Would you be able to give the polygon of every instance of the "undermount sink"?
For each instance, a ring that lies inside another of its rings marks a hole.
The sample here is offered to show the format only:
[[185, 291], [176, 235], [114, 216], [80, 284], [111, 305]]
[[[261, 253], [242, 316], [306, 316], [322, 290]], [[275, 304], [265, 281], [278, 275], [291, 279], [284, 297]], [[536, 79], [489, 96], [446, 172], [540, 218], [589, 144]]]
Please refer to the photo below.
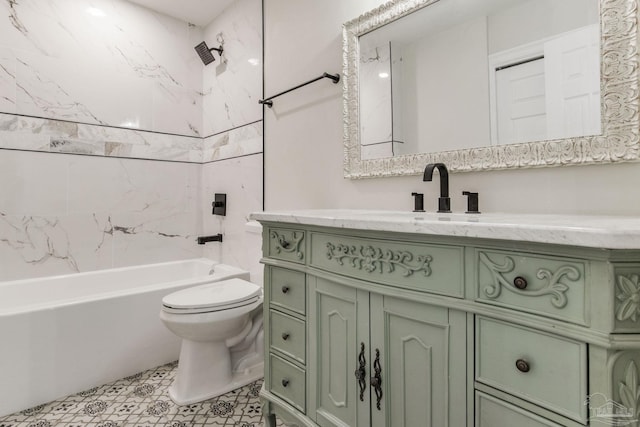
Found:
[[409, 220], [422, 221], [442, 221], [465, 222], [477, 222], [482, 214], [449, 213], [425, 212], [384, 211], [364, 211], [353, 211], [353, 212], [367, 217], [368, 219], [373, 220], [378, 219], [387, 221], [405, 221]]

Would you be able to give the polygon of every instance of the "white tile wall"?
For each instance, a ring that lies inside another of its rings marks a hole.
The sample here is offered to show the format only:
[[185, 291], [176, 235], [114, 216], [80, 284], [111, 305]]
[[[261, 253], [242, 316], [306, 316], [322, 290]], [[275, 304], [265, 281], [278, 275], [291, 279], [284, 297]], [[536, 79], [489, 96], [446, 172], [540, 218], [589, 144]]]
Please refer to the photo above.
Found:
[[[93, 124], [101, 124], [195, 136], [201, 135], [202, 120], [201, 113], [202, 64], [192, 49], [202, 37], [202, 29], [148, 10], [122, 0], [25, 0], [18, 2], [0, 2], [0, 91], [3, 95], [0, 101], [0, 111]], [[100, 10], [104, 16], [93, 16], [89, 10]]]
[[216, 61], [205, 68], [204, 76], [204, 96], [203, 107], [204, 115], [203, 122], [204, 136], [208, 136], [251, 123], [262, 119], [262, 107], [258, 102], [262, 93], [262, 45], [261, 0], [236, 0], [223, 14], [212, 22], [204, 31], [204, 37], [210, 47], [217, 47], [223, 41], [224, 52], [222, 62], [214, 51]]
[[263, 130], [262, 121], [260, 121], [209, 137], [204, 139], [202, 158], [204, 162], [208, 162], [259, 153], [263, 152], [262, 147]]
[[52, 154], [2, 150], [0, 154], [0, 180], [3, 184], [0, 210], [0, 280], [49, 275], [201, 256], [202, 250], [195, 242], [199, 222], [198, 201], [198, 185], [201, 165], [183, 163]]
[[[252, 274], [252, 281], [262, 284], [261, 270], [259, 262], [261, 245], [260, 240], [261, 236], [247, 232], [245, 227], [249, 213], [262, 210], [262, 153], [205, 164], [202, 170], [202, 193], [201, 197], [204, 214], [202, 224], [202, 233], [206, 235], [222, 233], [224, 237], [223, 243], [207, 243], [204, 248], [204, 255], [224, 263], [238, 266], [249, 270]], [[211, 215], [211, 204], [215, 193], [227, 193], [227, 213], [225, 217]]]
[[[201, 198], [203, 218], [201, 232], [205, 235], [220, 233], [224, 235], [223, 243], [212, 242], [204, 245], [204, 255], [215, 260], [247, 269], [251, 272], [251, 281], [262, 284], [262, 267], [259, 261], [261, 254], [261, 235], [247, 233], [245, 226], [250, 212], [262, 210], [263, 163], [262, 158], [263, 144], [262, 107], [258, 102], [262, 95], [262, 8], [260, 0], [237, 0], [204, 30], [204, 36], [209, 46], [217, 46], [223, 41], [224, 52], [222, 61], [214, 51], [216, 61], [205, 68], [204, 74], [203, 126], [204, 134]], [[226, 217], [212, 216], [211, 205], [215, 193], [226, 193], [228, 206]]]
[[[203, 256], [250, 269], [255, 277], [259, 268], [260, 235], [250, 244], [243, 227], [249, 212], [262, 209], [262, 108], [257, 102], [262, 93], [261, 0], [237, 0], [205, 30], [121, 0], [24, 0], [0, 3], [0, 183], [0, 281]], [[225, 60], [204, 67], [192, 47], [204, 39], [214, 47], [224, 38]], [[230, 210], [225, 218], [212, 218], [210, 205], [214, 192], [227, 192]], [[225, 233], [224, 244], [196, 245], [197, 234]], [[100, 17], [86, 13], [92, 7], [105, 13]]]

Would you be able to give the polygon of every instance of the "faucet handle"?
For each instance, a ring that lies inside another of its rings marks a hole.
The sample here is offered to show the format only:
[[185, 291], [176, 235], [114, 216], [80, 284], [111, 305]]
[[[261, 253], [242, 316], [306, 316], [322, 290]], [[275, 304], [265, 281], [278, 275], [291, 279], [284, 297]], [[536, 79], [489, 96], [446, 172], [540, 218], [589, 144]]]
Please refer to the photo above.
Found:
[[479, 194], [476, 192], [463, 191], [462, 194], [466, 196], [468, 196], [467, 203], [467, 209], [466, 213], [469, 214], [479, 214]]
[[422, 193], [412, 192], [411, 194], [414, 198], [414, 208], [413, 212], [425, 212], [424, 209], [424, 196]]

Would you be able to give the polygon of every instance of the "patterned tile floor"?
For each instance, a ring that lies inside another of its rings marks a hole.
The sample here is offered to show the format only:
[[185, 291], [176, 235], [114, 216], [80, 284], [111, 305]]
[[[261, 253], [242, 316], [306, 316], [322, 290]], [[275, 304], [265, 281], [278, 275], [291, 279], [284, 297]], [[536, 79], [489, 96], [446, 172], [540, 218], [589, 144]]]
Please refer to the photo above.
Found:
[[245, 427], [257, 427], [262, 425], [261, 407], [258, 396], [262, 380], [253, 383], [216, 398], [192, 405], [180, 406], [173, 403], [168, 396], [167, 390], [173, 379], [177, 363], [171, 363], [98, 387], [55, 401], [0, 418], [0, 427], [199, 427], [203, 426], [220, 427], [224, 426]]

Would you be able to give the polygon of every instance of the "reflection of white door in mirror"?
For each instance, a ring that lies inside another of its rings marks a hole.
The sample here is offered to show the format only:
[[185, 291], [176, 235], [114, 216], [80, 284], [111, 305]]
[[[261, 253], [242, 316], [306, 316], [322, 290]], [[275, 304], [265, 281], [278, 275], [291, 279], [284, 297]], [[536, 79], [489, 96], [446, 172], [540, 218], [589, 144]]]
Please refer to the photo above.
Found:
[[557, 139], [575, 136], [597, 135], [601, 133], [600, 102], [600, 82], [598, 70], [599, 66], [599, 29], [597, 25], [591, 25], [561, 35], [545, 43], [545, 62], [547, 113], [548, 132], [547, 139]]
[[497, 134], [494, 139], [494, 143], [503, 144], [508, 144], [546, 139], [547, 132], [545, 94], [545, 83], [544, 58], [540, 58], [501, 68], [495, 72], [496, 84], [495, 83], [496, 96]]
[[492, 95], [491, 99], [492, 129], [492, 144], [507, 144], [581, 136], [596, 135], [601, 132], [600, 113], [600, 82], [598, 73], [599, 49], [599, 29], [597, 25], [588, 25], [550, 38], [500, 52], [490, 57], [490, 73]]

